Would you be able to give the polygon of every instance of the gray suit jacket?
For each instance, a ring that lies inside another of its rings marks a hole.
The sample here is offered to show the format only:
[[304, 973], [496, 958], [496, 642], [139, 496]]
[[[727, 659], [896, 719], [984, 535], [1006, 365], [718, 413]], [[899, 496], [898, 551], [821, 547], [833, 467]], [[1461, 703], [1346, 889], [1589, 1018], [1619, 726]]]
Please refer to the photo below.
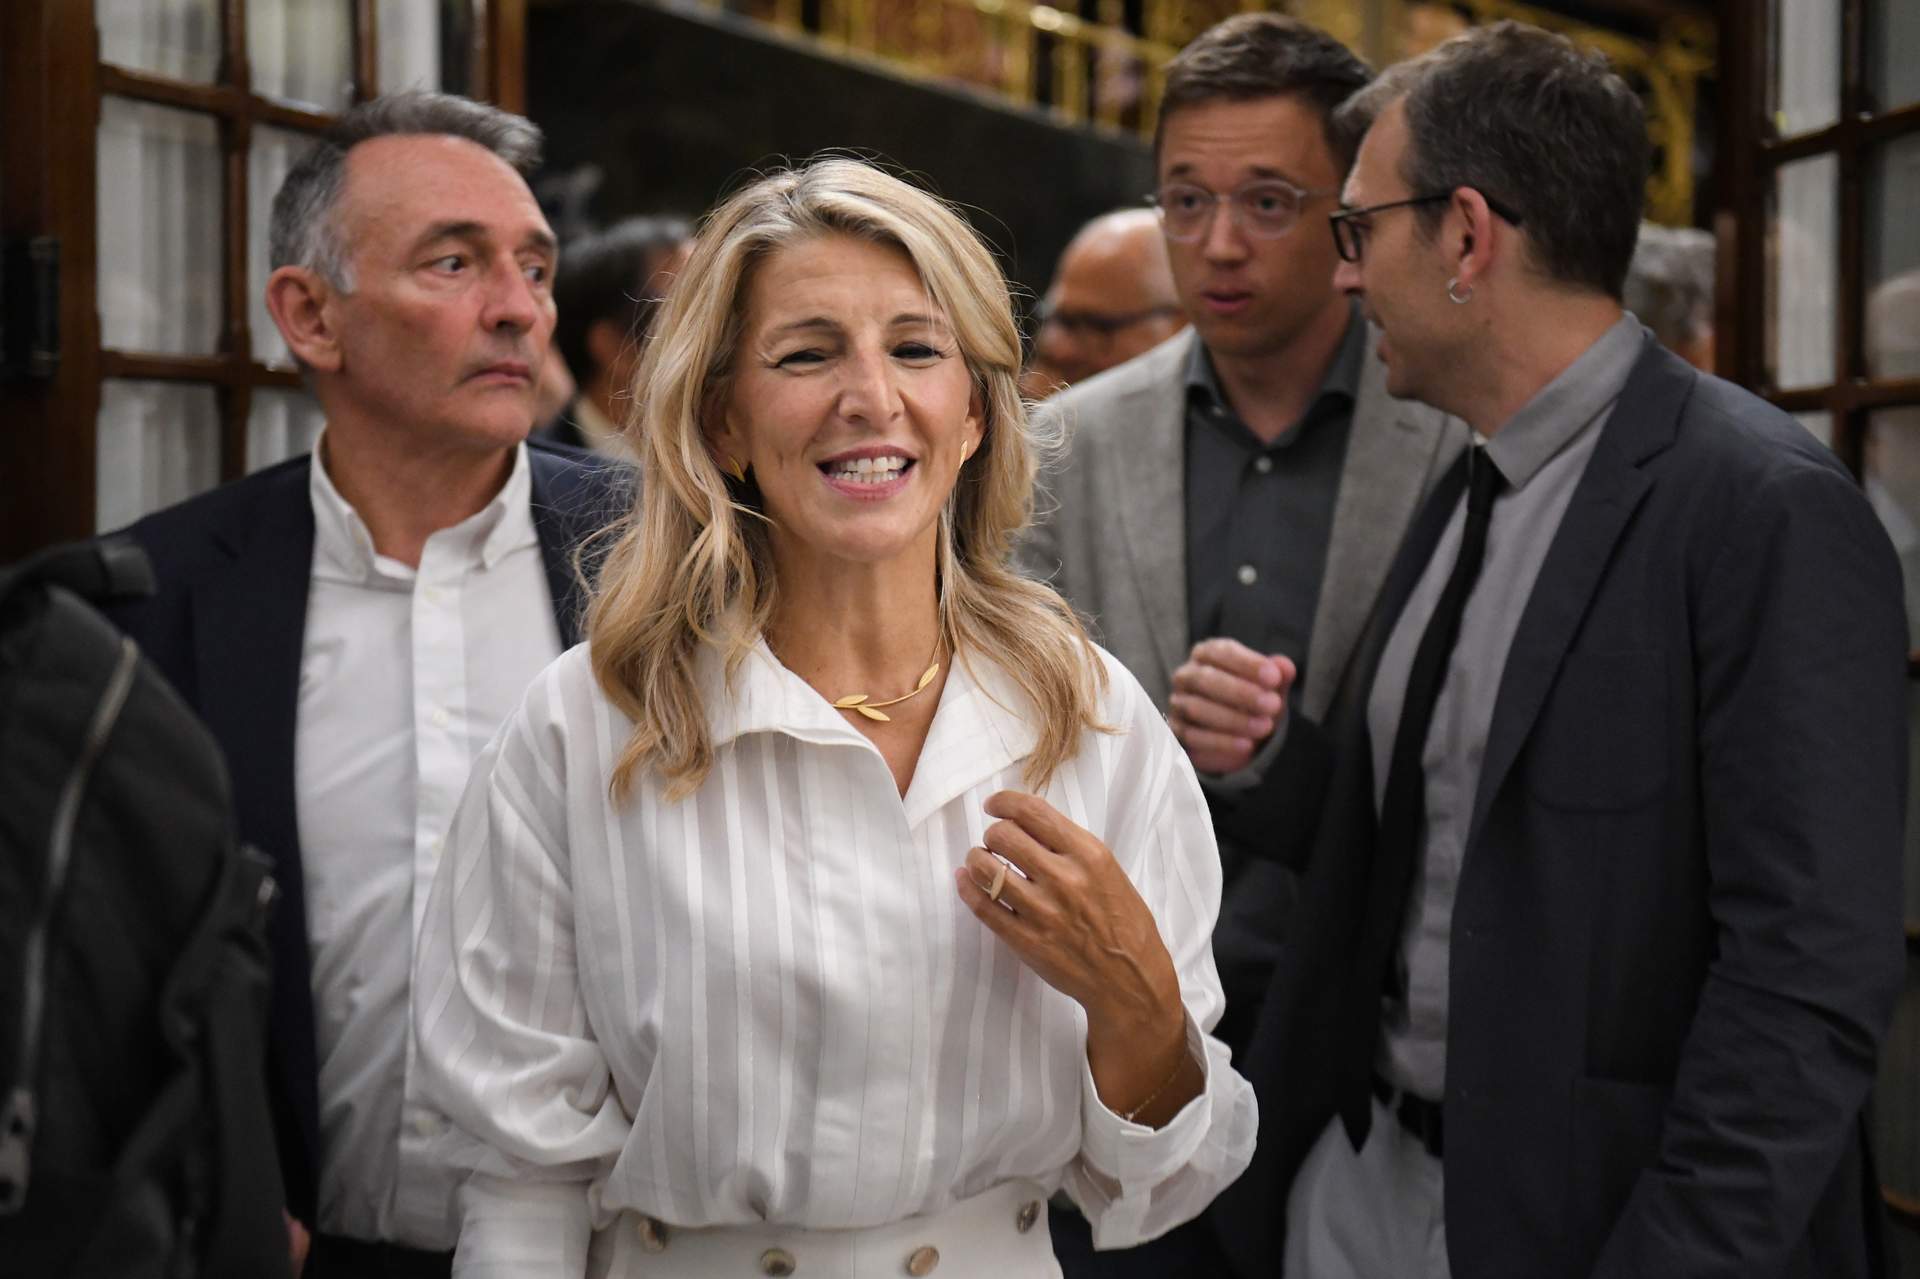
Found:
[[[1042, 478], [1035, 521], [1022, 543], [1021, 560], [1031, 573], [1054, 584], [1164, 712], [1174, 672], [1200, 637], [1189, 634], [1186, 558], [1185, 374], [1199, 336], [1190, 328], [1152, 350], [1047, 400], [1044, 411], [1068, 433], [1065, 452]], [[1467, 441], [1466, 427], [1425, 405], [1390, 397], [1370, 334], [1306, 664], [1308, 679], [1296, 692], [1296, 710], [1317, 721], [1329, 706], [1396, 551], [1420, 503]]]

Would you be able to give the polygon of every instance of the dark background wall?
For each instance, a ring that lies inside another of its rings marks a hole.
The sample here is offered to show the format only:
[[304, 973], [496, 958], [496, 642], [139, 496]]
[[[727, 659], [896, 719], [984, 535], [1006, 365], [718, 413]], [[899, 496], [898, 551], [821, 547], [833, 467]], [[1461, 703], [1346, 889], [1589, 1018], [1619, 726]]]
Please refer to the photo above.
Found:
[[527, 62], [529, 115], [547, 131], [547, 180], [535, 184], [551, 204], [566, 187], [560, 176], [593, 165], [604, 175], [585, 209], [598, 224], [633, 213], [703, 212], [751, 170], [832, 148], [852, 148], [919, 175], [926, 186], [965, 207], [976, 228], [1000, 253], [1010, 279], [1036, 296], [1044, 291], [1057, 255], [1082, 221], [1111, 208], [1136, 205], [1153, 184], [1149, 150], [1134, 140], [1059, 127], [1041, 114], [994, 105], [968, 92], [915, 83], [772, 37], [740, 20], [678, 13], [618, 0], [532, 7]]

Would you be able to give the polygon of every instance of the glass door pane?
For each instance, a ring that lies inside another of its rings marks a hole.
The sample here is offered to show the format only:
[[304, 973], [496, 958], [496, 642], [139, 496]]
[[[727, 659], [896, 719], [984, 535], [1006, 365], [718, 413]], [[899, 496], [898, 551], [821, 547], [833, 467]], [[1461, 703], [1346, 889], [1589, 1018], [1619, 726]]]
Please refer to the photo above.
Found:
[[429, 0], [379, 0], [377, 15], [379, 86], [381, 93], [409, 89], [441, 90], [443, 86], [442, 65], [442, 16], [439, 5]]
[[1866, 69], [1873, 110], [1888, 111], [1920, 101], [1920, 5], [1911, 0], [1868, 0], [1866, 8]]
[[1770, 31], [1771, 75], [1769, 109], [1774, 128], [1781, 137], [1822, 129], [1838, 121], [1840, 108], [1841, 28], [1840, 0], [1772, 0]]
[[188, 81], [211, 84], [219, 73], [223, 34], [218, 0], [96, 0], [94, 8], [101, 61], [123, 68], [151, 73]]
[[1798, 388], [1830, 384], [1834, 375], [1838, 158], [1831, 153], [1780, 166], [1776, 174], [1773, 212], [1769, 222], [1766, 323], [1768, 379], [1778, 388]]
[[96, 529], [103, 532], [119, 528], [149, 513], [216, 486], [219, 480], [220, 426], [215, 391], [210, 387], [188, 384], [110, 379], [103, 383], [96, 439]]
[[326, 111], [339, 111], [351, 103], [353, 94], [354, 64], [353, 26], [350, 0], [247, 0], [247, 41], [253, 88], [261, 94], [310, 104]]
[[170, 355], [215, 353], [223, 327], [222, 280], [223, 175], [217, 125], [211, 116], [109, 96], [102, 99], [98, 141], [98, 303], [105, 348]]
[[1920, 377], [1920, 216], [1920, 133], [1900, 138], [1867, 154], [1865, 193], [1865, 313], [1863, 320], [1868, 375], [1877, 380]]

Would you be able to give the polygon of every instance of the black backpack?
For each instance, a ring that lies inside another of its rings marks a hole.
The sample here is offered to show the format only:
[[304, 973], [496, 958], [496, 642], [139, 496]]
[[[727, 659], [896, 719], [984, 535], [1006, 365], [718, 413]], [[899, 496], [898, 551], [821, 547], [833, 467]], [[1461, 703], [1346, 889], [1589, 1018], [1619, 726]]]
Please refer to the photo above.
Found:
[[174, 1279], [285, 1276], [289, 1269], [283, 1198], [266, 1096], [265, 1033], [269, 975], [265, 928], [275, 889], [264, 858], [237, 842], [225, 766], [215, 741], [137, 649], [87, 603], [153, 593], [152, 574], [144, 553], [128, 544], [86, 543], [49, 550], [0, 573], [0, 1272], [13, 1275]]

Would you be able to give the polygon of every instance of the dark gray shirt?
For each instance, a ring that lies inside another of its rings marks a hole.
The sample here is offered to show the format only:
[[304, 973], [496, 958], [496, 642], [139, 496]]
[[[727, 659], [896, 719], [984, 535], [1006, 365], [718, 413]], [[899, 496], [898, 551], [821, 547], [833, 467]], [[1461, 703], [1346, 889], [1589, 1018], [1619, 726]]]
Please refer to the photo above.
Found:
[[[1380, 1071], [1389, 1083], [1435, 1101], [1444, 1095], [1451, 921], [1488, 734], [1509, 649], [1547, 553], [1603, 428], [1643, 347], [1642, 326], [1626, 314], [1483, 445], [1506, 481], [1491, 510], [1485, 557], [1438, 695], [1424, 754], [1425, 822], [1421, 855], [1403, 924], [1399, 962], [1404, 996], [1384, 1000]], [[1461, 500], [1392, 631], [1376, 672], [1368, 704], [1376, 807], [1382, 798], [1413, 657], [1457, 557], [1464, 526], [1465, 499]]]
[[1203, 344], [1196, 344], [1187, 377], [1186, 493], [1189, 633], [1193, 641], [1219, 636], [1232, 638], [1263, 654], [1281, 653], [1293, 658], [1303, 678], [1367, 339], [1366, 324], [1356, 310], [1319, 388], [1303, 416], [1271, 444], [1263, 443], [1226, 403]]

